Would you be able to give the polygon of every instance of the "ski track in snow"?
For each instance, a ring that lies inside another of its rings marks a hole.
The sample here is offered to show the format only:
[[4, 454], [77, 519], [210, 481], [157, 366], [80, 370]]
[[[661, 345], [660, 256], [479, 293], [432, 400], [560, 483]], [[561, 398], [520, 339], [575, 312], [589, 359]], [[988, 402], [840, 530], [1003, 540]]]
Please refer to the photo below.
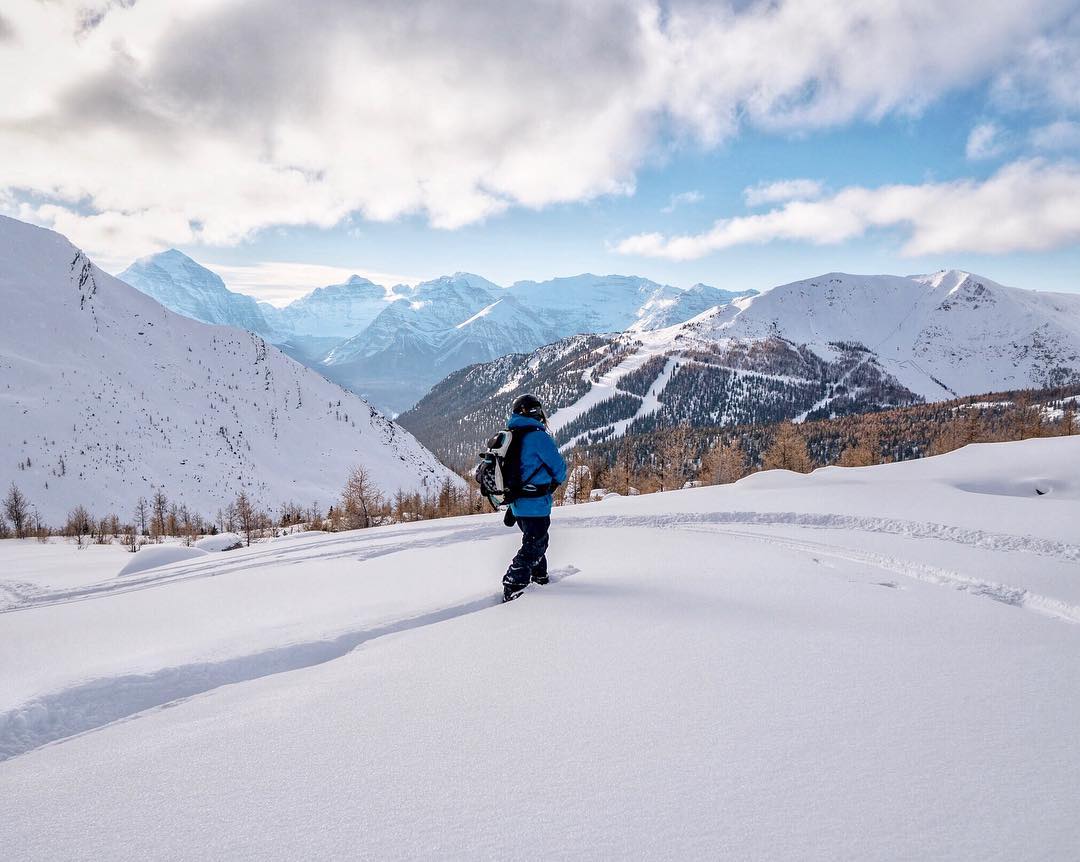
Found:
[[425, 532], [429, 535], [411, 539], [375, 544], [386, 539], [385, 535], [360, 536], [350, 534], [318, 541], [318, 552], [308, 543], [286, 546], [271, 545], [258, 551], [230, 557], [230, 552], [221, 552], [198, 558], [195, 563], [170, 565], [148, 570], [136, 576], [117, 577], [104, 582], [62, 590], [21, 595], [21, 603], [0, 609], [0, 614], [63, 603], [86, 600], [162, 586], [172, 582], [219, 576], [247, 570], [319, 560], [352, 558], [360, 562], [408, 550], [461, 542], [494, 538], [505, 533], [505, 527], [500, 524], [471, 528], [438, 530], [433, 536], [430, 527], [394, 533], [394, 539]]
[[[274, 647], [249, 655], [91, 681], [35, 699], [0, 716], [0, 761], [226, 685], [321, 664], [342, 656], [369, 640], [470, 614], [499, 604], [499, 596], [484, 596], [424, 614], [315, 641]], [[1080, 546], [1044, 539], [956, 527], [937, 523], [819, 513], [735, 511], [632, 516], [618, 514], [560, 518], [559, 529], [651, 528], [710, 532], [776, 546], [807, 555], [860, 563], [923, 582], [956, 589], [1069, 622], [1080, 623], [1080, 606], [1005, 584], [986, 581], [959, 572], [847, 547], [736, 529], [740, 526], [804, 528], [878, 533], [951, 542], [987, 550], [1027, 553], [1069, 562], [1080, 562]], [[350, 534], [295, 546], [272, 546], [231, 559], [216, 555], [188, 564], [176, 564], [133, 578], [120, 578], [67, 591], [43, 592], [28, 584], [6, 581], [1, 587], [18, 605], [0, 609], [3, 613], [157, 587], [188, 580], [319, 559], [350, 558], [362, 561], [408, 550], [495, 538], [505, 533], [505, 526], [493, 523], [475, 527], [433, 529], [430, 523], [395, 533], [392, 537]], [[572, 566], [553, 572], [553, 583], [578, 571]], [[893, 581], [879, 584], [896, 587]]]
[[[65, 590], [44, 591], [30, 585], [7, 581], [0, 585], [15, 600], [7, 607], [0, 607], [0, 614], [163, 586], [175, 581], [218, 576], [246, 570], [318, 560], [353, 558], [359, 562], [413, 549], [498, 538], [507, 531], [501, 523], [490, 523], [475, 527], [432, 529], [430, 521], [423, 526], [397, 532], [389, 540], [382, 534], [351, 533], [310, 543], [282, 547], [274, 545], [232, 558], [215, 554], [188, 564], [174, 564], [141, 574]], [[938, 523], [824, 513], [794, 512], [729, 511], [634, 516], [614, 514], [557, 519], [557, 527], [570, 529], [635, 527], [640, 528], [676, 528], [697, 524], [786, 526], [892, 534], [911, 538], [934, 539], [994, 551], [1027, 553], [1080, 564], [1080, 546], [1054, 540], [957, 527]]]
[[[424, 627], [501, 605], [501, 595], [490, 595], [466, 601], [446, 608], [364, 629], [344, 633], [328, 639], [280, 646], [248, 655], [166, 668], [150, 673], [124, 675], [93, 680], [33, 700], [0, 716], [0, 762], [52, 743], [61, 741], [155, 709], [165, 707], [224, 686], [314, 666], [342, 657], [363, 644], [388, 635]], [[555, 584], [579, 571], [573, 565], [549, 572], [550, 583]]]
[[[680, 529], [704, 532], [715, 532], [807, 553], [812, 555], [865, 564], [924, 582], [956, 589], [1072, 623], [1080, 623], [1080, 607], [1055, 599], [1033, 593], [1026, 589], [971, 577], [949, 569], [912, 562], [882, 554], [834, 545], [731, 529], [721, 525], [681, 526]], [[895, 582], [876, 582], [881, 586], [899, 588]]]
[[858, 531], [934, 539], [995, 551], [1020, 552], [1055, 558], [1067, 562], [1080, 562], [1080, 546], [1055, 540], [957, 527], [938, 523], [826, 513], [740, 511], [675, 513], [664, 515], [630, 516], [618, 515], [579, 518], [562, 522], [567, 527], [634, 527], [675, 528], [690, 524], [739, 524], [769, 526], [791, 526]]

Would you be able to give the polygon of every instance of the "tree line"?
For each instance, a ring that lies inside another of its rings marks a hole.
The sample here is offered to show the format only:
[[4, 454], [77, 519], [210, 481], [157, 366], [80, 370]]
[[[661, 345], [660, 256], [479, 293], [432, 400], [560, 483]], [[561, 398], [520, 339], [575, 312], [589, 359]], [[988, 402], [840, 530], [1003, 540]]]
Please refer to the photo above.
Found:
[[[735, 481], [757, 470], [784, 469], [805, 473], [825, 465], [852, 467], [873, 465], [942, 454], [972, 443], [999, 442], [1077, 433], [1080, 387], [1047, 390], [1023, 390], [896, 408], [886, 411], [805, 421], [699, 428], [680, 423], [645, 434], [629, 434], [616, 441], [579, 445], [571, 455], [573, 466], [587, 466], [592, 485], [624, 493], [646, 493], [694, 484], [720, 484]], [[580, 496], [586, 490], [574, 488]]]
[[[727, 484], [759, 470], [783, 469], [805, 473], [821, 466], [859, 467], [942, 454], [972, 443], [997, 442], [1080, 433], [1080, 386], [1056, 389], [1013, 391], [910, 406], [872, 413], [806, 421], [705, 428], [681, 424], [604, 443], [579, 445], [568, 455], [570, 480], [555, 493], [557, 504], [586, 502], [595, 488], [629, 495], [661, 492], [697, 485]], [[340, 496], [328, 509], [285, 502], [273, 512], [243, 491], [209, 518], [180, 502], [170, 501], [164, 488], [155, 488], [150, 497], [138, 497], [127, 519], [112, 513], [96, 516], [82, 504], [71, 509], [63, 525], [47, 526], [23, 491], [12, 481], [0, 507], [0, 538], [37, 538], [43, 542], [53, 535], [67, 536], [78, 545], [120, 543], [132, 550], [170, 538], [189, 544], [206, 535], [237, 533], [245, 545], [300, 528], [328, 532], [475, 514], [490, 510], [471, 475], [457, 482], [449, 476], [433, 488], [384, 494], [365, 467], [358, 465], [345, 478]]]

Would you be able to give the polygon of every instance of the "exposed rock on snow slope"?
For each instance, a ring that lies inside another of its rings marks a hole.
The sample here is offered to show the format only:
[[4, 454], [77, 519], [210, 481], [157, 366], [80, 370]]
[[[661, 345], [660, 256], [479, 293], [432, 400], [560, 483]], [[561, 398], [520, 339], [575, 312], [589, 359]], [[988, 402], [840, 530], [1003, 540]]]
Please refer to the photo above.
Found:
[[205, 323], [237, 327], [267, 337], [273, 337], [274, 331], [258, 302], [251, 297], [228, 290], [220, 277], [177, 250], [170, 250], [138, 259], [117, 277], [176, 313]]
[[[457, 461], [490, 431], [490, 417], [505, 413], [513, 398], [530, 388], [545, 390], [556, 431], [575, 420], [571, 440], [596, 441], [685, 422], [703, 426], [825, 417], [990, 391], [1058, 385], [1080, 379], [1080, 296], [1027, 291], [1003, 286], [969, 273], [947, 271], [924, 277], [829, 275], [781, 286], [757, 297], [740, 298], [674, 327], [606, 336], [579, 365], [584, 385], [565, 386], [558, 368], [548, 380], [539, 359], [556, 346], [451, 374], [400, 420], [445, 459]], [[455, 428], [457, 444], [440, 434], [439, 428]], [[676, 360], [676, 369], [666, 368], [664, 356]]]
[[[866, 468], [758, 473], [733, 485], [613, 500], [555, 511], [549, 556], [556, 583], [498, 607], [499, 576], [517, 541], [496, 514], [272, 542], [119, 578], [114, 573], [133, 557], [117, 549], [0, 541], [0, 595], [7, 596], [0, 655], [1, 857], [16, 859], [228, 858], [239, 848], [258, 859], [397, 858], [1020, 859], [1071, 859], [1080, 807], [1080, 581], [1080, 488], [1071, 466], [1080, 459], [1080, 436], [972, 446], [942, 457]], [[522, 816], [522, 800], [543, 800], [543, 816]]]
[[56, 523], [76, 504], [86, 504], [96, 515], [114, 511], [127, 518], [136, 499], [160, 486], [170, 497], [208, 515], [243, 489], [268, 507], [288, 500], [330, 503], [337, 496], [349, 468], [356, 463], [368, 467], [376, 484], [385, 491], [436, 484], [450, 473], [410, 435], [361, 400], [281, 354], [257, 335], [225, 327], [207, 326], [171, 312], [128, 285], [101, 271], [59, 234], [0, 217], [0, 292], [5, 306], [0, 331], [0, 485], [15, 480], [47, 520]]

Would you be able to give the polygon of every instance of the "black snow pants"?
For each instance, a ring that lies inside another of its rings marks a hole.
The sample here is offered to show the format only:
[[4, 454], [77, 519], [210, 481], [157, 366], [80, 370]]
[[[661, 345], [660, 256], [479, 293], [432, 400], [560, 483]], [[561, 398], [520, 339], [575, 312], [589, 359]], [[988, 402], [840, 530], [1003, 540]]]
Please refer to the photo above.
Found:
[[541, 517], [519, 517], [516, 522], [523, 534], [521, 547], [511, 563], [503, 579], [504, 587], [523, 588], [529, 584], [532, 578], [541, 578], [547, 575], [546, 552], [549, 541], [548, 533], [551, 519], [548, 515]]

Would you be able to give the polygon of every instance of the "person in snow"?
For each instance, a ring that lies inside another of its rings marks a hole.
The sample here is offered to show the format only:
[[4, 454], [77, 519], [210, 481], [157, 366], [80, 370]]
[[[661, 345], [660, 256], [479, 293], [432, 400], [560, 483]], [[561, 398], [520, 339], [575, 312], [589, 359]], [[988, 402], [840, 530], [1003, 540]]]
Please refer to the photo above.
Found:
[[566, 479], [567, 466], [554, 440], [547, 431], [545, 414], [541, 402], [533, 395], [527, 394], [515, 399], [507, 428], [518, 433], [527, 429], [522, 438], [520, 452], [521, 485], [549, 486], [547, 493], [541, 496], [519, 497], [511, 503], [511, 511], [522, 534], [521, 548], [513, 559], [503, 578], [504, 602], [513, 599], [531, 583], [548, 584], [546, 552], [549, 541], [550, 516], [553, 502], [552, 491]]

